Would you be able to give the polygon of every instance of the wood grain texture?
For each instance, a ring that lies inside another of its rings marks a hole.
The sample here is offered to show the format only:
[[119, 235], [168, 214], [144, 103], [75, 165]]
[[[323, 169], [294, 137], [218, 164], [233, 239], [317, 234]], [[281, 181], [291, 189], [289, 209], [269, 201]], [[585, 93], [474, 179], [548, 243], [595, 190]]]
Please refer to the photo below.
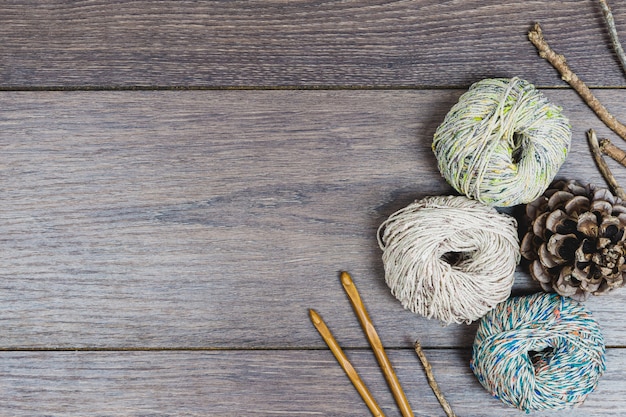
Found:
[[[475, 329], [471, 326], [444, 327], [403, 310], [385, 286], [375, 230], [386, 217], [418, 197], [451, 193], [436, 167], [430, 147], [433, 132], [462, 90], [414, 91], [383, 91], [7, 92], [0, 95], [0, 166], [2, 203], [0, 207], [1, 348], [126, 348], [130, 347], [293, 348], [325, 346], [306, 317], [309, 307], [318, 310], [344, 347], [368, 347], [339, 282], [339, 270], [350, 270], [385, 346], [411, 347], [416, 336], [428, 347], [470, 347]], [[599, 183], [601, 179], [587, 150], [584, 131], [593, 126], [601, 136], [608, 133], [572, 91], [549, 90], [545, 93], [570, 116], [574, 132], [572, 152], [560, 176]], [[626, 345], [626, 335], [617, 317], [624, 314], [626, 292], [620, 291], [587, 303], [603, 325], [609, 345]], [[618, 113], [625, 107], [619, 91], [602, 89], [597, 95]], [[538, 288], [520, 268], [514, 293], [534, 292]], [[626, 169], [615, 168], [618, 180], [626, 182]]]
[[[395, 211], [420, 197], [452, 193], [437, 169], [429, 144], [437, 126], [468, 85], [485, 77], [520, 76], [536, 84], [570, 117], [575, 135], [571, 153], [559, 176], [603, 184], [587, 148], [585, 131], [593, 127], [600, 137], [614, 137], [537, 53], [525, 36], [534, 21], [541, 22], [549, 42], [590, 86], [611, 87], [594, 91], [617, 117], [626, 113], [623, 94], [626, 79], [614, 55], [597, 1], [361, 0], [175, 1], [11, 0], [0, 3], [0, 340], [0, 416], [364, 416], [368, 411], [307, 317], [309, 307], [318, 310], [388, 416], [400, 415], [341, 285], [339, 271], [350, 271], [417, 417], [443, 415], [412, 348], [419, 337], [441, 387], [458, 416], [494, 417], [521, 415], [488, 395], [467, 367], [476, 325], [445, 327], [404, 310], [387, 289], [375, 235], [378, 225]], [[581, 409], [532, 416], [625, 416], [624, 394], [626, 333], [619, 318], [626, 314], [626, 289], [586, 302], [600, 323], [609, 346], [606, 376]], [[522, 265], [517, 271], [514, 295], [538, 291]], [[611, 2], [619, 33], [626, 33], [626, 3]], [[618, 180], [626, 185], [626, 169], [609, 160]], [[507, 211], [520, 218], [519, 208]]]
[[[329, 351], [274, 351], [158, 352], [4, 352], [0, 354], [0, 407], [4, 414], [16, 417], [29, 416], [203, 416], [237, 417], [242, 416], [321, 416], [350, 417], [371, 415]], [[470, 351], [444, 350], [428, 350], [427, 354], [442, 390], [458, 416], [489, 417], [519, 416], [524, 414], [493, 398], [481, 387], [469, 368]], [[598, 387], [580, 408], [561, 412], [536, 412], [531, 415], [538, 417], [563, 416], [623, 416], [626, 411], [622, 398], [626, 364], [621, 348], [608, 351], [608, 369], [601, 379]], [[443, 412], [431, 391], [417, 357], [410, 350], [393, 350], [388, 353], [416, 416], [442, 416]], [[347, 352], [387, 417], [401, 416], [371, 352], [358, 350]]]
[[[468, 85], [483, 78], [518, 75], [548, 89], [544, 92], [570, 116], [574, 133], [572, 152], [559, 176], [603, 184], [586, 146], [585, 131], [593, 127], [600, 137], [612, 136], [525, 39], [532, 22], [540, 21], [551, 44], [591, 86], [613, 87], [594, 91], [615, 115], [626, 114], [621, 87], [626, 85], [595, 1], [362, 1], [112, 1], [9, 1], [0, 6], [0, 414], [14, 416], [362, 416], [369, 412], [307, 318], [309, 307], [320, 313], [388, 416], [400, 415], [338, 278], [341, 270], [350, 271], [417, 416], [443, 416], [412, 347], [419, 337], [440, 385], [458, 416], [517, 416], [521, 413], [503, 405], [480, 386], [467, 366], [476, 325], [445, 327], [404, 310], [387, 289], [374, 232], [385, 217], [419, 197], [452, 193], [438, 171], [429, 145], [438, 123]], [[626, 314], [626, 290], [587, 301], [609, 343], [607, 373], [582, 408], [562, 413], [536, 413], [532, 416], [625, 416], [624, 385], [626, 335], [618, 318]], [[521, 266], [516, 274], [515, 295], [539, 290]], [[618, 30], [626, 30], [626, 4], [612, 2]], [[626, 170], [609, 160], [618, 180], [626, 185]], [[519, 208], [508, 211], [520, 219]]]
[[[0, 88], [67, 87], [109, 87], [156, 86], [237, 87], [282, 86], [309, 87], [330, 86], [435, 87], [466, 86], [481, 78], [518, 75], [542, 86], [564, 86], [555, 71], [541, 59], [526, 38], [527, 31], [536, 20], [542, 22], [547, 37], [556, 49], [567, 56], [573, 68], [583, 79], [596, 86], [625, 86], [625, 80], [611, 46], [598, 4], [594, 1], [453, 1], [416, 0], [396, 1], [282, 1], [116, 1], [88, 0], [69, 2], [59, 0], [43, 1], [2, 1], [0, 16]], [[626, 34], [626, 5], [612, 1], [618, 30]]]

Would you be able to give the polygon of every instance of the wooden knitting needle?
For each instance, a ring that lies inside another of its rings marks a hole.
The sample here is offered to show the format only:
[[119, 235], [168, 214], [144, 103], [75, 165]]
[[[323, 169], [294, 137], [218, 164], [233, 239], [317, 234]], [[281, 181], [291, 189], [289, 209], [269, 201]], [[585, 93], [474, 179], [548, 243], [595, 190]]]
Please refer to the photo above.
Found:
[[394, 397], [403, 417], [414, 417], [412, 410], [404, 392], [383, 347], [382, 343], [375, 329], [367, 311], [354, 284], [350, 275], [344, 271], [341, 275], [342, 284], [348, 296], [357, 316], [368, 339]]
[[356, 389], [372, 413], [374, 417], [385, 417], [382, 410], [378, 405], [370, 392], [350, 362], [319, 314], [314, 310], [310, 308], [309, 313], [312, 322], [349, 378]]

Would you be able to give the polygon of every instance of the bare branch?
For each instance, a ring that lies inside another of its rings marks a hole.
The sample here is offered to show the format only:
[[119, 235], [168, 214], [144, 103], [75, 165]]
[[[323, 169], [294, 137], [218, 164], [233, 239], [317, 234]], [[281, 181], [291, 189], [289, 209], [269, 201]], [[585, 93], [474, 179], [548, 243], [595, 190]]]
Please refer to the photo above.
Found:
[[607, 27], [611, 40], [614, 50], [622, 66], [623, 71], [626, 72], [626, 56], [620, 42], [612, 13], [610, 8], [606, 0], [599, 0]]
[[450, 405], [445, 398], [438, 385], [435, 379], [432, 371], [432, 367], [425, 355], [418, 340], [416, 341], [414, 347], [415, 351], [423, 366], [427, 377], [428, 382], [436, 397], [440, 403], [444, 411], [448, 417], [456, 417]]
[[626, 194], [613, 175], [605, 161], [601, 153], [597, 137], [594, 130], [590, 129], [588, 132], [588, 139], [591, 149], [593, 157], [603, 177], [614, 193], [616, 195], [622, 200], [626, 201]]
[[626, 167], [626, 151], [623, 150], [614, 145], [609, 139], [603, 138], [599, 140], [599, 147], [603, 154], [607, 155], [613, 159], [617, 162]]
[[622, 139], [626, 140], [626, 126], [620, 122], [612, 115], [608, 111], [593, 94], [587, 86], [569, 67], [564, 56], [556, 53], [545, 40], [539, 23], [536, 23], [528, 34], [529, 39], [537, 49], [540, 56], [548, 61], [561, 75], [563, 80], [567, 82], [583, 99], [586, 103], [607, 126], [619, 135]]

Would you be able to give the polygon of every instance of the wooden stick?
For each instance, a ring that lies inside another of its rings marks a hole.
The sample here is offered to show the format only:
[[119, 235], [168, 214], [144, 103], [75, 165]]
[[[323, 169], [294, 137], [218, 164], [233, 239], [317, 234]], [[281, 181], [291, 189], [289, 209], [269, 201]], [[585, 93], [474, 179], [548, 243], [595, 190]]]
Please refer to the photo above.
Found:
[[603, 154], [607, 155], [613, 159], [617, 162], [626, 167], [626, 152], [613, 144], [609, 139], [603, 138], [599, 140], [599, 147]]
[[626, 72], [626, 57], [623, 49], [621, 45], [611, 10], [606, 0], [599, 0], [604, 17], [607, 28], [609, 33], [614, 50], [622, 66], [623, 71]]
[[382, 343], [375, 329], [367, 311], [354, 284], [350, 275], [346, 272], [341, 272], [341, 278], [342, 284], [347, 294], [376, 357], [403, 417], [413, 417], [414, 415], [404, 392], [383, 347]]
[[314, 309], [309, 310], [310, 319], [328, 346], [335, 357], [370, 410], [373, 416], [378, 417], [385, 417], [382, 410], [378, 405], [371, 393], [354, 368], [319, 314]]
[[608, 166], [601, 153], [597, 137], [593, 129], [588, 130], [588, 139], [593, 157], [603, 177], [614, 193], [621, 199], [626, 201], [626, 194], [613, 175]]
[[419, 341], [416, 341], [414, 347], [415, 351], [423, 366], [427, 377], [428, 382], [430, 386], [442, 407], [444, 411], [448, 417], [456, 417], [450, 405], [445, 398], [438, 385], [435, 379], [432, 371], [432, 367], [426, 357], [420, 345]]
[[556, 53], [545, 40], [539, 23], [536, 23], [533, 28], [528, 32], [528, 38], [538, 50], [540, 56], [548, 61], [553, 67], [559, 71], [563, 80], [567, 82], [583, 99], [586, 103], [607, 126], [619, 135], [622, 139], [626, 140], [626, 126], [620, 122], [612, 115], [608, 111], [592, 93], [586, 85], [569, 67], [564, 56]]

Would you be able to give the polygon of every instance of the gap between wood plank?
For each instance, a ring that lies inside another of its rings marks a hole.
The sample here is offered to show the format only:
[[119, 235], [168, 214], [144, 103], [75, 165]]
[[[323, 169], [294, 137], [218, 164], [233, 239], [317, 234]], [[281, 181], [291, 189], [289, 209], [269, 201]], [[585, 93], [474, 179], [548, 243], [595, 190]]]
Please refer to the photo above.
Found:
[[[260, 352], [267, 351], [323, 351], [329, 349], [325, 347], [283, 347], [279, 346], [273, 347], [243, 347], [239, 348], [223, 347], [184, 347], [179, 347], [78, 347], [74, 348], [68, 347], [62, 347], [56, 348], [52, 347], [28, 348], [14, 347], [0, 348], [0, 352], [123, 352], [180, 351], [204, 351], [208, 352], [221, 351], [256, 351]], [[470, 348], [458, 347], [423, 347], [425, 351], [431, 350], [460, 351], [468, 350]], [[369, 351], [370, 347], [342, 347], [346, 351]], [[411, 347], [384, 347], [388, 351], [393, 351], [414, 350]]]
[[[265, 352], [288, 351], [324, 351], [329, 348], [317, 347], [268, 347], [256, 348], [200, 347], [109, 347], [47, 348], [0, 348], [0, 353], [15, 352]], [[423, 347], [423, 351], [470, 351], [472, 348], [458, 347]], [[407, 347], [385, 347], [385, 351], [413, 351], [413, 348]], [[342, 349], [345, 351], [367, 351], [371, 348], [365, 347], [347, 347]], [[606, 345], [606, 350], [626, 350], [626, 346], [611, 345], [611, 346]]]
[[[293, 85], [275, 86], [261, 86], [243, 85], [241, 86], [42, 86], [24, 87], [0, 86], [0, 93], [5, 92], [106, 92], [129, 91], [244, 91], [396, 91], [463, 90], [468, 89], [471, 85], [447, 85], [425, 86], [416, 85], [410, 86], [374, 85], [334, 86], [330, 85], [320, 86], [297, 86]], [[548, 86], [536, 85], [537, 89], [548, 90], [571, 90], [570, 86]], [[589, 88], [592, 90], [625, 90], [626, 86], [598, 86]]]

